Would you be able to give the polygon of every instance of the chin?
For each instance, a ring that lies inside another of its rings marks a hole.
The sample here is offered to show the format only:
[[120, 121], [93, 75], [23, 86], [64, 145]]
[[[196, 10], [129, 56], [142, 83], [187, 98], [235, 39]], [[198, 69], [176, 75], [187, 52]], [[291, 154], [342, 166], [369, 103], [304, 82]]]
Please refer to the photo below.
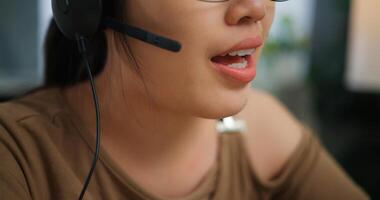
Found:
[[210, 119], [219, 119], [235, 115], [239, 113], [239, 112], [243, 110], [247, 103], [247, 96], [243, 96], [245, 97], [241, 97], [237, 100], [231, 100], [230, 98], [220, 99], [211, 103], [209, 101], [205, 106], [201, 106], [201, 107], [196, 114], [198, 117]]

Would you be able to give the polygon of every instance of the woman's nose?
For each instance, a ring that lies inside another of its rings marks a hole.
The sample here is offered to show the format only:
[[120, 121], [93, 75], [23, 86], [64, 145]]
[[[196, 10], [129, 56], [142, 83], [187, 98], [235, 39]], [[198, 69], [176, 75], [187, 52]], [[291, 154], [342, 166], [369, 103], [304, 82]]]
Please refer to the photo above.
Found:
[[266, 11], [266, 1], [269, 1], [267, 0], [234, 0], [231, 4], [227, 11], [225, 18], [227, 24], [230, 25], [235, 25], [245, 23], [249, 23], [256, 22], [261, 20], [265, 17]]

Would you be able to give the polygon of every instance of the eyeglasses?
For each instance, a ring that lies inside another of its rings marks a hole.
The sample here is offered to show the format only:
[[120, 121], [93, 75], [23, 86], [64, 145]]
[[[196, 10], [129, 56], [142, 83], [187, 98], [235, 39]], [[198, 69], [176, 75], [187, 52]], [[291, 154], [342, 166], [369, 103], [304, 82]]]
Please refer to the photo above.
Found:
[[[212, 3], [222, 2], [226, 2], [230, 0], [197, 0], [200, 1]], [[285, 2], [289, 0], [271, 0], [269, 1], [280, 2]]]

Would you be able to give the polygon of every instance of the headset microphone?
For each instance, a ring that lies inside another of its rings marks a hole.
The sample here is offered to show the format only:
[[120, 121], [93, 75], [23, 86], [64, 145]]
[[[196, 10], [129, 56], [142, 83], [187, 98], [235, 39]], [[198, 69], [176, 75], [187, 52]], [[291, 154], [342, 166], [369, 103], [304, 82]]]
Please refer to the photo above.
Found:
[[118, 20], [113, 18], [108, 17], [102, 20], [101, 28], [110, 28], [116, 31], [127, 35], [140, 40], [158, 47], [164, 49], [174, 52], [179, 52], [181, 48], [181, 44], [178, 42], [168, 38], [161, 36], [155, 34], [142, 29], [124, 23]]

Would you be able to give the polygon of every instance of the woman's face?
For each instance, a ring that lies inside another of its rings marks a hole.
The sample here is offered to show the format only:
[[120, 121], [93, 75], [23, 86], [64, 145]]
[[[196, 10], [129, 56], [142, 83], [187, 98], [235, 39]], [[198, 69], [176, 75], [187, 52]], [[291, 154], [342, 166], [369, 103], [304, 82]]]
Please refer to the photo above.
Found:
[[[127, 38], [127, 42], [139, 64], [140, 69], [151, 98], [157, 108], [193, 116], [216, 119], [236, 114], [243, 108], [247, 100], [250, 84], [246, 82], [237, 80], [223, 73], [212, 64], [211, 58], [228, 50], [238, 43], [248, 38], [258, 38], [264, 40], [268, 32], [272, 22], [274, 11], [274, 3], [268, 0], [231, 0], [226, 2], [212, 3], [195, 0], [127, 0], [126, 21], [130, 24], [173, 39], [179, 41], [182, 45], [181, 51], [176, 53], [161, 49], [132, 38]], [[125, 63], [126, 66], [122, 66], [123, 80], [123, 86], [129, 98], [147, 98], [144, 89], [136, 84], [139, 76], [133, 71], [132, 63]], [[262, 47], [261, 45], [252, 56], [255, 63], [259, 57]]]

